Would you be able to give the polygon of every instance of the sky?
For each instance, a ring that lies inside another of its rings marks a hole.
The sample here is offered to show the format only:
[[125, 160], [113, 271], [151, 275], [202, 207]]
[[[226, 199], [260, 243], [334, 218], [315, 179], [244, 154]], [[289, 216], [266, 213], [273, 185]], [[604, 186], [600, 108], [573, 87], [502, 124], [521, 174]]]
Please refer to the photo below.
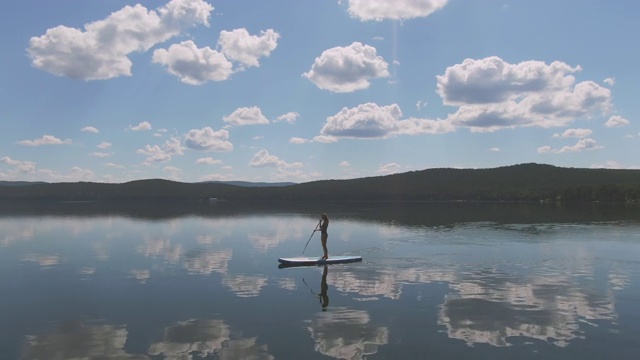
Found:
[[143, 0], [9, 0], [0, 16], [0, 35], [3, 47], [0, 63], [0, 180], [63, 182], [86, 181], [116, 183], [157, 177], [184, 182], [212, 181], [297, 182], [368, 177], [433, 168], [489, 168], [534, 162], [565, 167], [640, 169], [640, 104], [637, 100], [640, 80], [636, 34], [640, 34], [640, 2], [616, 0], [334, 0], [312, 1], [286, 0]]

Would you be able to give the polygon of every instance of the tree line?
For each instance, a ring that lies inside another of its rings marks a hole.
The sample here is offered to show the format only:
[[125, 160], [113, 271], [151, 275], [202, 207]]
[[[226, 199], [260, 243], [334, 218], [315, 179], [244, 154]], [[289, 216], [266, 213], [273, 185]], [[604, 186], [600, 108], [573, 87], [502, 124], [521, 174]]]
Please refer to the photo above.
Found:
[[36, 183], [17, 186], [0, 186], [0, 200], [47, 200], [70, 201], [123, 200], [160, 200], [205, 201], [210, 199], [246, 201], [498, 201], [635, 202], [640, 200], [640, 170], [566, 168], [540, 164], [521, 164], [512, 166], [484, 169], [456, 169], [446, 168], [422, 170], [390, 175], [343, 180], [324, 180], [288, 185], [251, 187], [220, 183], [185, 183], [159, 179], [140, 180], [118, 184], [84, 182], [66, 183]]

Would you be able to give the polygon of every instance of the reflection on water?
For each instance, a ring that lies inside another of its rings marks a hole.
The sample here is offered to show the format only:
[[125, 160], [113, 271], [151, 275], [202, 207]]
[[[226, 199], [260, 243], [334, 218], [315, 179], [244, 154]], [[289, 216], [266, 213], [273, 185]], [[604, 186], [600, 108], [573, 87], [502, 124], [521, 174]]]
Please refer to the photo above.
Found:
[[469, 275], [450, 286], [458, 293], [446, 296], [440, 312], [439, 323], [445, 325], [450, 337], [463, 340], [468, 343], [486, 343], [496, 346], [510, 346], [509, 337], [524, 336], [528, 338], [542, 340], [561, 347], [566, 346], [575, 338], [584, 338], [584, 332], [580, 328], [581, 322], [593, 325], [590, 320], [607, 320], [612, 326], [617, 317], [614, 306], [613, 291], [608, 291], [604, 294], [592, 293], [576, 284], [569, 276], [560, 276], [534, 277], [526, 280], [510, 277], [504, 274], [489, 272]]
[[25, 348], [21, 358], [26, 359], [82, 359], [93, 358], [116, 359], [147, 359], [146, 356], [127, 354], [124, 349], [128, 334], [126, 328], [122, 326], [100, 325], [86, 325], [81, 323], [73, 322], [63, 324], [57, 332], [27, 337]]
[[367, 355], [371, 355], [377, 352], [378, 346], [388, 344], [389, 332], [386, 327], [376, 326], [372, 324], [369, 314], [365, 311], [342, 308], [336, 308], [329, 312], [320, 312], [310, 322], [308, 329], [315, 343], [315, 350], [325, 355], [339, 359], [360, 359]]
[[268, 353], [268, 346], [257, 344], [257, 338], [235, 338], [232, 334], [231, 328], [221, 320], [210, 319], [208, 320], [192, 320], [181, 322], [175, 325], [167, 327], [164, 332], [164, 336], [161, 342], [151, 344], [148, 351], [149, 355], [162, 355], [166, 359], [189, 359], [206, 357], [216, 355], [216, 359], [273, 359], [274, 357]]
[[[194, 206], [189, 211], [155, 210], [146, 216], [140, 205], [129, 210], [113, 205], [101, 213], [96, 205], [81, 205], [79, 209], [65, 204], [58, 214], [50, 208], [31, 215], [23, 207], [0, 208], [0, 329], [0, 358], [47, 358], [188, 359], [196, 358], [255, 359], [330, 357], [340, 359], [425, 357], [419, 353], [458, 357], [471, 354], [476, 358], [528, 358], [540, 353], [563, 358], [602, 357], [615, 350], [618, 358], [631, 358], [640, 348], [634, 337], [640, 330], [640, 225], [636, 208], [545, 208], [538, 204], [454, 204], [364, 205], [326, 204], [332, 219], [330, 254], [362, 254], [363, 263], [278, 270], [277, 257], [300, 255], [320, 211], [303, 206], [248, 209]], [[318, 236], [309, 243], [307, 256], [322, 254]]]

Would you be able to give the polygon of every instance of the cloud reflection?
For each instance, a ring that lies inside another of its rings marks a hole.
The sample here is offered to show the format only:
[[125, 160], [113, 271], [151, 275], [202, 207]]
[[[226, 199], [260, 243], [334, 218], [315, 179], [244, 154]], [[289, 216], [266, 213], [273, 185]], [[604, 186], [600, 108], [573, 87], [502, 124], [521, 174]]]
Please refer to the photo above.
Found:
[[221, 320], [214, 319], [200, 320], [195, 319], [177, 323], [179, 324], [165, 328], [163, 340], [150, 345], [148, 354], [154, 356], [162, 355], [164, 359], [188, 359], [210, 357], [218, 359], [273, 359], [274, 357], [268, 353], [268, 345], [259, 345], [256, 338], [238, 338], [232, 335], [230, 327]]
[[268, 281], [267, 278], [257, 276], [237, 275], [229, 275], [224, 278], [222, 282], [226, 286], [234, 293], [239, 297], [254, 297], [259, 295], [262, 288], [266, 286]]
[[580, 327], [581, 322], [594, 325], [590, 320], [604, 320], [612, 322], [616, 320], [613, 295], [609, 290], [603, 294], [585, 291], [568, 276], [557, 275], [553, 277], [536, 277], [525, 283], [518, 279], [494, 272], [476, 272], [468, 278], [451, 285], [459, 294], [446, 296], [439, 315], [439, 324], [444, 325], [450, 337], [462, 340], [469, 344], [478, 343], [485, 343], [496, 346], [510, 346], [509, 337], [522, 336], [547, 342], [560, 347], [566, 346], [574, 339], [584, 337], [584, 332]]
[[148, 359], [148, 356], [129, 354], [125, 352], [124, 347], [127, 340], [127, 332], [126, 327], [110, 325], [87, 325], [77, 322], [65, 323], [57, 332], [34, 336], [28, 336], [20, 359]]
[[378, 350], [378, 346], [387, 344], [389, 339], [389, 332], [387, 328], [370, 324], [370, 317], [367, 312], [359, 310], [354, 310], [343, 308], [339, 308], [328, 312], [319, 312], [314, 319], [310, 321], [308, 329], [315, 343], [315, 350], [320, 353], [337, 359], [360, 359], [366, 356], [375, 354]]
[[220, 273], [224, 274], [228, 272], [228, 264], [232, 257], [232, 250], [228, 249], [218, 251], [212, 251], [196, 250], [188, 252], [184, 257], [183, 264], [186, 269], [192, 274], [209, 275], [214, 272]]

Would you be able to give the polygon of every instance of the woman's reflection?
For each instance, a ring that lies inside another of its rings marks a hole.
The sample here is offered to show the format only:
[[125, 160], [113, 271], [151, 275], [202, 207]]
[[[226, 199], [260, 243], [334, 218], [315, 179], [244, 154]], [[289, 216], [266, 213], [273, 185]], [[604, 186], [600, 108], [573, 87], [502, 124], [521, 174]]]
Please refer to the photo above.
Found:
[[322, 311], [326, 311], [327, 308], [329, 304], [328, 288], [327, 281], [328, 266], [325, 265], [323, 271], [321, 283], [320, 288], [321, 290], [319, 295], [318, 296], [319, 299], [322, 307]]

